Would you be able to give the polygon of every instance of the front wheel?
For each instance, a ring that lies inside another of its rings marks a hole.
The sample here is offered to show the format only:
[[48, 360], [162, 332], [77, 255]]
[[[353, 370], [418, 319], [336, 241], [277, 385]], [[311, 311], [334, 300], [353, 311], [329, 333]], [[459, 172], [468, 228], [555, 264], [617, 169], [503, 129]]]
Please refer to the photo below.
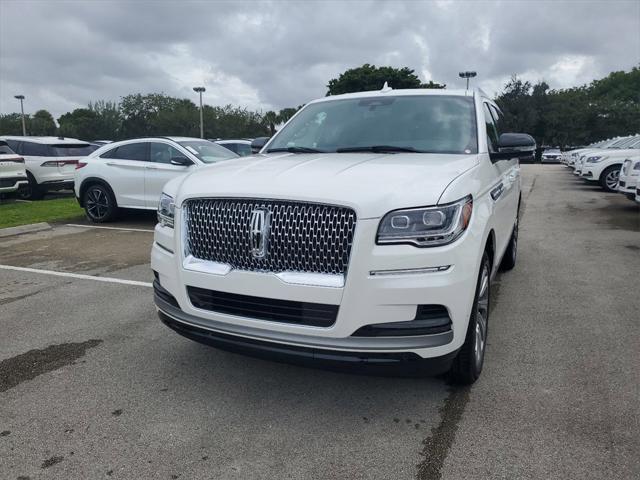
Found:
[[88, 218], [92, 221], [98, 223], [103, 223], [111, 221], [116, 217], [117, 211], [117, 207], [115, 199], [110, 190], [101, 184], [89, 185], [85, 191], [83, 197], [83, 203], [85, 207], [85, 211]]
[[613, 165], [604, 170], [600, 177], [600, 184], [605, 191], [610, 192], [616, 192], [621, 167], [618, 165]]
[[480, 376], [483, 365], [487, 339], [490, 301], [490, 276], [491, 268], [488, 254], [484, 251], [481, 263], [473, 306], [464, 343], [455, 359], [449, 372], [450, 379], [455, 383], [469, 385], [475, 382]]

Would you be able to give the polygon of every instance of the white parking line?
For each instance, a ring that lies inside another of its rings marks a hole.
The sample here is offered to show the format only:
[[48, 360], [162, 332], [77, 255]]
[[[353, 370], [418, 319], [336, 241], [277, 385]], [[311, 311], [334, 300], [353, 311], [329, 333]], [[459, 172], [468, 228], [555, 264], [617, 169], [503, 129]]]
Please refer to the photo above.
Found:
[[152, 283], [132, 280], [122, 279], [110, 277], [103, 277], [65, 272], [62, 272], [31, 268], [21, 267], [6, 265], [0, 265], [0, 269], [42, 274], [55, 276], [66, 277], [84, 280], [90, 280], [109, 283], [123, 284], [128, 285], [148, 287], [152, 287]]
[[116, 227], [98, 226], [94, 225], [72, 224], [66, 224], [66, 226], [85, 228], [105, 229], [114, 230], [128, 231], [143, 232], [149, 232], [153, 233], [155, 231], [151, 229], [138, 229], [134, 228]]

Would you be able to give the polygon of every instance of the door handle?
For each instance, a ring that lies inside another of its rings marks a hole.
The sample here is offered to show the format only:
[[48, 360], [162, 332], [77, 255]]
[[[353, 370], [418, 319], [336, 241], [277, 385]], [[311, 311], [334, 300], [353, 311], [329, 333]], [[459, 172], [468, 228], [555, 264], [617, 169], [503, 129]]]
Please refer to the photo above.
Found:
[[496, 201], [502, 194], [504, 190], [504, 186], [502, 182], [500, 184], [493, 189], [492, 189], [490, 193], [493, 200]]

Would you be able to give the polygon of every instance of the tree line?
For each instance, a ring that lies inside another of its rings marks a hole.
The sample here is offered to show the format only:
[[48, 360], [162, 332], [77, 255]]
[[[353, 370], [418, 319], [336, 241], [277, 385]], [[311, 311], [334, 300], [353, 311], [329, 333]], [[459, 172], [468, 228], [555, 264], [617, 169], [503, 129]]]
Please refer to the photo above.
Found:
[[[554, 90], [543, 80], [534, 84], [513, 76], [495, 100], [505, 114], [506, 127], [511, 131], [531, 133], [539, 144], [563, 147], [588, 144], [605, 138], [636, 133], [640, 130], [640, 68], [634, 67], [629, 72], [619, 71], [580, 87]], [[161, 93], [139, 94], [123, 96], [119, 102], [98, 101], [59, 116], [57, 124], [47, 110], [39, 110], [32, 115], [25, 115], [27, 134], [36, 136], [57, 135], [88, 140], [116, 140], [145, 136], [199, 136], [199, 108], [193, 101], [169, 96]], [[205, 138], [241, 138], [273, 135], [277, 127], [292, 117], [301, 106], [286, 108], [276, 111], [259, 112], [232, 105], [222, 106], [204, 105], [203, 110]], [[433, 82], [423, 83], [411, 68], [396, 68], [366, 64], [360, 67], [347, 70], [328, 82], [326, 96], [359, 91], [380, 90], [386, 81], [393, 88], [446, 88], [444, 84]], [[22, 126], [19, 112], [0, 115], [0, 135], [22, 135]]]

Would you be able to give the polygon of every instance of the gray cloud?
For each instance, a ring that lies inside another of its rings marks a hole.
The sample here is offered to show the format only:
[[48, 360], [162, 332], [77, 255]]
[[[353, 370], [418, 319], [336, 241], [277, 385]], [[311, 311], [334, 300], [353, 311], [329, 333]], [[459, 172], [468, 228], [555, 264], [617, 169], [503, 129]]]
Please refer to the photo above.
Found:
[[498, 90], [513, 72], [533, 81], [544, 79], [555, 89], [584, 83], [618, 69], [628, 69], [640, 62], [640, 2], [634, 1], [436, 1], [428, 2], [326, 1], [220, 2], [160, 1], [113, 2], [101, 0], [78, 2], [1, 0], [0, 5], [0, 113], [16, 111], [15, 93], [27, 95], [26, 111], [48, 108], [55, 116], [98, 99], [116, 100], [129, 93], [161, 92], [195, 99], [191, 86], [205, 84], [207, 104], [235, 104], [264, 109], [297, 105], [325, 94], [328, 80], [348, 68], [370, 63], [413, 67], [420, 76], [456, 87], [462, 85], [456, 74], [461, 69], [476, 69], [479, 74], [477, 83], [491, 93]]

